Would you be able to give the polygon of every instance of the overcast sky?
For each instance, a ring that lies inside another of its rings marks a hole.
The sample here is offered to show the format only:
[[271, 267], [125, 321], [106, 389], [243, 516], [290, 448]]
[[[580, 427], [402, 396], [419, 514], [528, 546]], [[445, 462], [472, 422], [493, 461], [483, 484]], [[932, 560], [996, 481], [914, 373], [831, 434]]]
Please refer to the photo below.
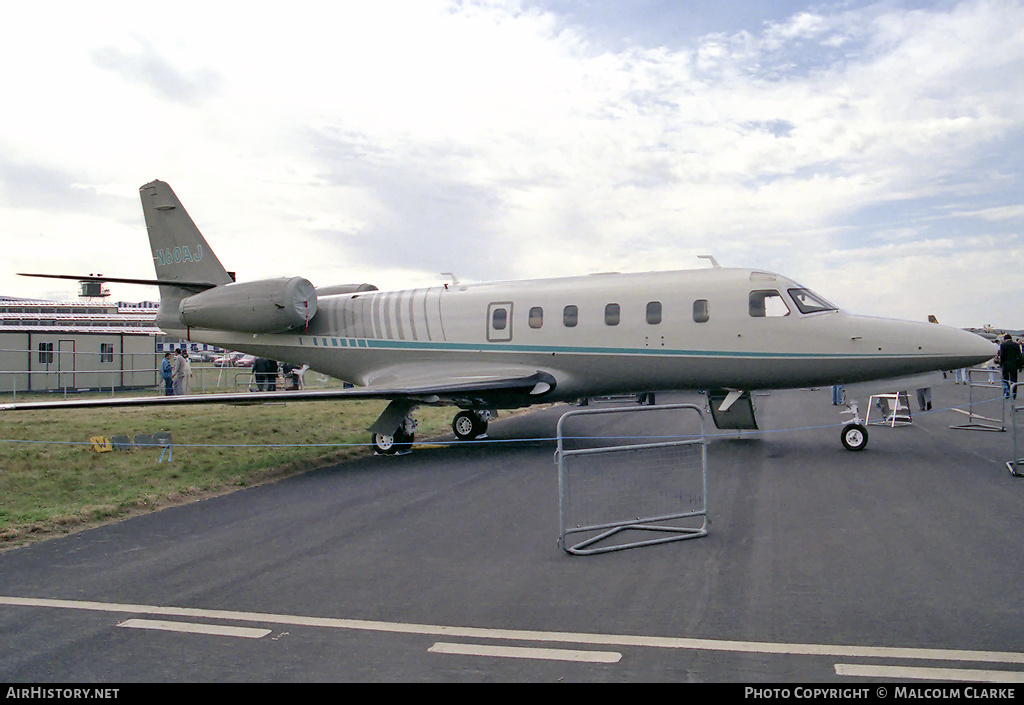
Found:
[[[100, 2], [4, 3], [0, 66], [0, 224], [5, 254], [0, 263], [0, 295], [69, 299], [78, 293], [71, 283], [15, 277], [17, 271], [152, 277], [154, 273], [137, 188], [156, 178], [170, 183], [220, 258], [242, 280], [301, 274], [318, 286], [365, 281], [386, 289], [431, 285], [449, 270], [465, 281], [704, 267], [697, 255], [712, 254], [722, 264], [783, 272], [854, 313], [924, 320], [929, 313], [954, 326], [1024, 326], [1024, 3], [1012, 0], [840, 2], [671, 0], [395, 0], [270, 3], [232, 2]], [[153, 289], [111, 284], [116, 300], [156, 298]]]

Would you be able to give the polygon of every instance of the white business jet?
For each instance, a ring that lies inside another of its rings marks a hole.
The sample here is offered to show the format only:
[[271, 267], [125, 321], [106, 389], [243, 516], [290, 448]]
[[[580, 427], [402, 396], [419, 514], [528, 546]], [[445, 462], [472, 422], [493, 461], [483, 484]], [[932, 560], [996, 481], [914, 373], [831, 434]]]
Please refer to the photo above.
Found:
[[[420, 405], [451, 405], [461, 408], [452, 425], [460, 440], [484, 435], [491, 412], [535, 404], [625, 394], [649, 395], [672, 390], [708, 390], [717, 424], [731, 428], [755, 427], [749, 391], [840, 384], [966, 367], [993, 357], [992, 343], [976, 335], [947, 326], [850, 315], [788, 278], [764, 271], [717, 267], [687, 271], [595, 275], [539, 280], [462, 284], [453, 275], [450, 282], [427, 288], [384, 292], [367, 283], [318, 288], [302, 277], [234, 283], [168, 184], [157, 180], [139, 189], [156, 270], [156, 279], [37, 275], [71, 279], [159, 285], [161, 301], [156, 324], [169, 335], [308, 367], [357, 386], [351, 389], [280, 391], [275, 399], [387, 398], [391, 402], [369, 430], [378, 453], [408, 450], [414, 439], [413, 411]], [[0, 409], [212, 403], [264, 398], [250, 393], [139, 398], [71, 400], [7, 404]], [[842, 431], [843, 444], [854, 451], [865, 447], [868, 435], [857, 415]]]

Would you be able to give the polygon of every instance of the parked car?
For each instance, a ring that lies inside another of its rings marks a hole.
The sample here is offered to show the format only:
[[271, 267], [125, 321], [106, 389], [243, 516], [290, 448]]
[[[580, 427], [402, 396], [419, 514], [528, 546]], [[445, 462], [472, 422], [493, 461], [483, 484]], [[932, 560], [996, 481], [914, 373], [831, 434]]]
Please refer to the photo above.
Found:
[[230, 352], [214, 359], [214, 365], [218, 367], [232, 366], [236, 366], [239, 359], [245, 357], [244, 354], [236, 352]]
[[234, 365], [240, 367], [252, 367], [256, 358], [251, 355], [243, 355], [235, 360]]

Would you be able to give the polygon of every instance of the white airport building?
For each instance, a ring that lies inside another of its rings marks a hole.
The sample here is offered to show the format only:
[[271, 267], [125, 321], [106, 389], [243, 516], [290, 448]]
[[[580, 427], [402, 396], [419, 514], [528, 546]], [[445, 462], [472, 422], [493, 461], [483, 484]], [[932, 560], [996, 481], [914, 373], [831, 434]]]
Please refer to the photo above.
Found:
[[[163, 352], [182, 347], [182, 340], [167, 337], [154, 323], [158, 304], [153, 302], [131, 303], [90, 300], [76, 301], [50, 301], [0, 296], [0, 393], [156, 388], [160, 382], [158, 368]], [[187, 344], [192, 353], [207, 352], [207, 345]]]

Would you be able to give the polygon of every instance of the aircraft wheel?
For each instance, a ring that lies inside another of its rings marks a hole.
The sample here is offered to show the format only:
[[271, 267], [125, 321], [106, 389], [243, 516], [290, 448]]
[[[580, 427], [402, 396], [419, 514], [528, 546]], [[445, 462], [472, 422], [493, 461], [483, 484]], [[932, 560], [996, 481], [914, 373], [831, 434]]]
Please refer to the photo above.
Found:
[[411, 451], [414, 439], [414, 433], [405, 431], [404, 429], [399, 429], [394, 436], [395, 440], [395, 444], [394, 445], [396, 454], [403, 454], [410, 453]]
[[859, 451], [866, 447], [868, 440], [868, 433], [866, 428], [860, 424], [849, 424], [842, 429], [841, 440], [843, 445], [847, 450], [854, 451]]
[[456, 415], [453, 421], [452, 426], [453, 431], [458, 439], [463, 440], [473, 439], [485, 433], [487, 426], [487, 420], [481, 417], [477, 412], [471, 411], [462, 411]]
[[414, 434], [408, 433], [401, 428], [394, 434], [388, 434], [374, 433], [372, 439], [372, 444], [374, 449], [377, 454], [386, 455], [391, 455], [405, 453], [410, 451], [414, 438]]
[[372, 437], [372, 444], [376, 453], [384, 455], [394, 454], [396, 452], [394, 435], [389, 434], [375, 433]]

